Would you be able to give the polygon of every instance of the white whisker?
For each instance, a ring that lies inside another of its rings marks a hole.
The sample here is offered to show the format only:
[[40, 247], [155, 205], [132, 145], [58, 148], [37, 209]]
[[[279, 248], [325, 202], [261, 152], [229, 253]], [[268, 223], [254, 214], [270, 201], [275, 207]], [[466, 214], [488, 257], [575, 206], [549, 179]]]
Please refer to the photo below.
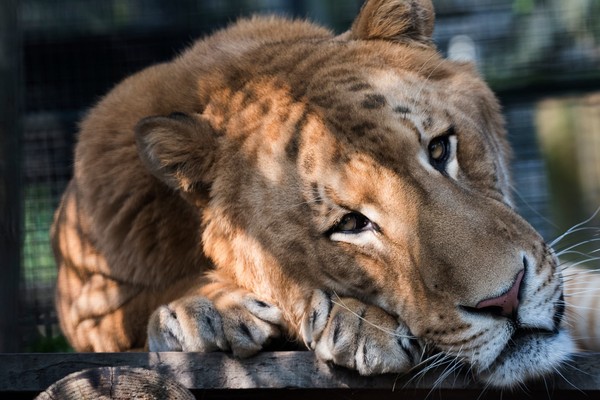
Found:
[[538, 212], [536, 208], [530, 205], [527, 201], [521, 194], [514, 184], [511, 183], [509, 186], [513, 193], [517, 195], [518, 199], [525, 205], [537, 216], [549, 225], [557, 229], [558, 229], [558, 226], [539, 212]]
[[572, 255], [580, 255], [583, 259], [579, 261], [575, 264], [571, 261], [565, 261], [559, 264], [560, 271], [554, 274], [557, 275], [562, 273], [564, 277], [570, 274], [578, 273], [580, 269], [577, 269], [573, 271], [569, 271], [570, 268], [581, 264], [596, 261], [600, 259], [600, 258], [590, 256], [583, 253], [577, 254], [577, 252], [569, 253]]
[[583, 394], [584, 394], [584, 392], [567, 379], [560, 371], [558, 368], [554, 367], [553, 366], [554, 371], [566, 382], [576, 390]]
[[360, 319], [364, 322], [381, 331], [394, 337], [409, 339], [416, 339], [416, 337], [411, 335], [402, 335], [388, 329], [386, 329], [376, 324], [361, 316], [353, 310], [346, 306], [343, 301], [338, 294], [334, 292], [335, 295], [338, 301], [332, 300], [332, 303], [337, 305], [343, 308], [354, 315]]
[[[569, 266], [571, 267], [567, 267], [562, 271], [557, 272], [553, 275], [562, 275], [564, 282], [570, 282], [578, 279], [578, 277], [593, 276], [600, 273], [600, 270], [594, 268], [582, 267], [578, 267], [578, 270], [574, 270], [571, 268], [573, 265]], [[578, 265], [584, 265], [598, 260], [585, 260], [576, 264]]]
[[593, 214], [593, 215], [586, 220], [579, 223], [575, 225], [569, 229], [563, 234], [557, 238], [553, 240], [550, 244], [550, 247], [553, 247], [564, 238], [591, 221], [600, 213], [600, 206]]
[[587, 297], [596, 297], [600, 296], [600, 288], [593, 288], [581, 287], [583, 288], [575, 287], [576, 288], [570, 287], [569, 292], [566, 296], [567, 297], [580, 295], [584, 294], [588, 294], [592, 293], [593, 295]]
[[443, 353], [436, 353], [412, 367], [410, 370], [412, 372], [416, 371], [419, 368], [423, 367], [423, 369], [417, 372], [407, 383], [407, 384], [419, 377], [423, 377], [427, 372], [438, 367], [438, 366], [443, 364], [449, 361], [449, 357]]
[[600, 311], [597, 307], [593, 307], [577, 306], [572, 304], [568, 304], [568, 306], [572, 309], [580, 310], [593, 311]]
[[556, 253], [558, 257], [559, 257], [565, 253], [566, 252], [581, 246], [592, 243], [599, 242], [600, 242], [600, 238], [593, 238], [595, 239], [591, 239], [581, 242], [580, 242], [565, 249], [561, 250]]

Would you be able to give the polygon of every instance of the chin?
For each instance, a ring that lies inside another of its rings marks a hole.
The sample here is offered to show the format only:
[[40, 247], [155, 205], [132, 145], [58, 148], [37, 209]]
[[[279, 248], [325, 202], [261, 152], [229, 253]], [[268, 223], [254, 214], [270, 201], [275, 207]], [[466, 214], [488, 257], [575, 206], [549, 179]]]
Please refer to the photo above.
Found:
[[499, 356], [486, 369], [476, 372], [480, 380], [494, 387], [501, 388], [510, 388], [532, 379], [540, 378], [554, 371], [570, 358], [572, 354], [576, 351], [574, 343], [570, 335], [566, 329], [562, 328], [555, 332], [539, 331], [517, 330]]

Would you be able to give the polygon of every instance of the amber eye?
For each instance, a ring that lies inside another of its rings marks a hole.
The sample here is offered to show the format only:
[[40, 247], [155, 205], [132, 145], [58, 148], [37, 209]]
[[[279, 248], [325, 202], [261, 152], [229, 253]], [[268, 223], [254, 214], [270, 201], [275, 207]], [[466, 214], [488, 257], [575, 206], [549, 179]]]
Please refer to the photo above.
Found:
[[431, 158], [436, 161], [439, 161], [443, 159], [447, 151], [445, 144], [443, 140], [435, 140], [430, 143], [429, 148], [429, 153]]
[[357, 233], [375, 226], [368, 218], [361, 214], [357, 212], [352, 212], [343, 216], [328, 232], [329, 235], [336, 233]]
[[429, 157], [430, 164], [440, 172], [444, 172], [448, 160], [450, 155], [450, 148], [449, 135], [445, 135], [434, 139], [429, 143], [428, 149]]

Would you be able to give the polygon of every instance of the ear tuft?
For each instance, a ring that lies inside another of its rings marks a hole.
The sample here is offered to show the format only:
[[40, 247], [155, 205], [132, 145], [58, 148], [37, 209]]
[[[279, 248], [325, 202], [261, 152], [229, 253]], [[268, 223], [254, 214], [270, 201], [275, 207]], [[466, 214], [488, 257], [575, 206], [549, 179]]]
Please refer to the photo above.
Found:
[[155, 116], [142, 119], [136, 126], [135, 131], [136, 142], [140, 158], [151, 173], [170, 187], [174, 189], [190, 193], [199, 184], [209, 184], [212, 180], [212, 172], [218, 146], [217, 136], [208, 122], [202, 117], [194, 117], [181, 113], [173, 113], [167, 117]]
[[432, 43], [435, 15], [431, 0], [367, 0], [353, 24], [351, 30], [350, 39], [372, 40], [376, 39], [400, 42], [411, 42], [430, 46]]

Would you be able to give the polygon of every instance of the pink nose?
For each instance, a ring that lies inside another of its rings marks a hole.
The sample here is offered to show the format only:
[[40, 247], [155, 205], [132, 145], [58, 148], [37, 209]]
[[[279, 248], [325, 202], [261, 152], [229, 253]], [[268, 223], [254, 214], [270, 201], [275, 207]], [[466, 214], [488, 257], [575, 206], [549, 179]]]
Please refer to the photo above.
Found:
[[476, 305], [476, 309], [483, 311], [488, 311], [494, 314], [498, 314], [505, 317], [511, 317], [515, 315], [519, 305], [518, 295], [524, 272], [525, 271], [520, 271], [512, 287], [504, 294], [495, 298], [486, 299], [480, 302]]

